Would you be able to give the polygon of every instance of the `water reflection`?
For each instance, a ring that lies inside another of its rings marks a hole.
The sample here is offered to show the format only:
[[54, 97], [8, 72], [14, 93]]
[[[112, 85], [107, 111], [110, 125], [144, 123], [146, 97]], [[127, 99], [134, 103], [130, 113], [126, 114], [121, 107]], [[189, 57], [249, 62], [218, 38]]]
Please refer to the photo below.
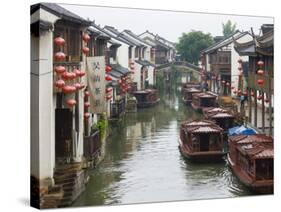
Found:
[[187, 119], [192, 119], [201, 117], [201, 115], [182, 104], [180, 95], [176, 93], [166, 93], [162, 95], [160, 104], [153, 108], [141, 110], [137, 113], [127, 114], [125, 118], [113, 127], [112, 135], [107, 139], [105, 159], [98, 168], [90, 172], [90, 180], [85, 191], [74, 204], [73, 206], [115, 204], [123, 204], [164, 201], [181, 200], [187, 200], [232, 197], [251, 194], [237, 180], [231, 173], [226, 163], [212, 164], [193, 164], [186, 160], [180, 155], [177, 142], [180, 122]]

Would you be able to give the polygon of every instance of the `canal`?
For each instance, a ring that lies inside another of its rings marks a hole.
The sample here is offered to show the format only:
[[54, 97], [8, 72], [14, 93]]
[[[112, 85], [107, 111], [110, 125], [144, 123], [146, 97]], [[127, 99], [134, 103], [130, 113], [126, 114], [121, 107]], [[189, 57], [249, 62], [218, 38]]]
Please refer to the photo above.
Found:
[[191, 120], [202, 116], [182, 103], [180, 92], [176, 91], [171, 91], [161, 95], [161, 101], [156, 107], [147, 109], [140, 110], [136, 113], [126, 114], [124, 119], [112, 126], [112, 132], [105, 145], [105, 158], [97, 168], [90, 171], [90, 179], [85, 191], [75, 202], [73, 206], [80, 206], [122, 204], [169, 201], [191, 200], [242, 196], [251, 194], [233, 175], [225, 162], [217, 164], [194, 164], [184, 159], [181, 155], [178, 148], [178, 134], [181, 120]]

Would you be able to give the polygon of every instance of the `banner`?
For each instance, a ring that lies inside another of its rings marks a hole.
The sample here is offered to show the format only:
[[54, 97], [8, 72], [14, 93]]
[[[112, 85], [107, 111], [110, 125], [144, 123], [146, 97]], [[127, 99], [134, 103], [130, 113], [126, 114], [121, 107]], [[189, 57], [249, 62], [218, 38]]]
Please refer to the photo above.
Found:
[[103, 56], [98, 56], [96, 57], [87, 57], [87, 65], [86, 70], [87, 68], [88, 82], [88, 89], [90, 93], [89, 99], [90, 101], [90, 105], [89, 112], [99, 114], [106, 112], [105, 88], [106, 83], [105, 80], [105, 57]]

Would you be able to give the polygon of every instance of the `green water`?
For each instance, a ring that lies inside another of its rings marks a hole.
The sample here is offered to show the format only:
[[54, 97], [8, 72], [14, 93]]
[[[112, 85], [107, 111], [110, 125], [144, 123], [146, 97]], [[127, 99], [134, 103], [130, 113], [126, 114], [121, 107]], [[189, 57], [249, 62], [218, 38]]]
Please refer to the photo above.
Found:
[[98, 168], [90, 171], [90, 179], [85, 191], [75, 202], [73, 206], [107, 205], [116, 204], [124, 204], [169, 201], [190, 200], [218, 198], [224, 198], [250, 195], [251, 193], [242, 185], [238, 181], [233, 175], [225, 162], [217, 164], [194, 164], [184, 159], [181, 155], [178, 148], [178, 141], [180, 122], [187, 119], [191, 120], [202, 116], [195, 112], [190, 108], [182, 104], [180, 93], [167, 93], [161, 96], [161, 102], [156, 107], [140, 110], [136, 113], [127, 114], [122, 121], [112, 127], [112, 134], [107, 140], [105, 148], [105, 158]]

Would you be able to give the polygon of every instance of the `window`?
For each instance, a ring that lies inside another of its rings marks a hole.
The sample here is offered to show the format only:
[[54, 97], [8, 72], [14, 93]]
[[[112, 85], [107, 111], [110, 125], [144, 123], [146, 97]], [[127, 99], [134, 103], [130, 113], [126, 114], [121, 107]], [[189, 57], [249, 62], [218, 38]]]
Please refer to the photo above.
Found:
[[65, 42], [64, 46], [60, 47], [54, 45], [54, 53], [58, 52], [59, 51], [63, 51], [66, 55], [66, 61], [81, 61], [81, 51], [82, 41], [81, 36], [82, 32], [77, 28], [69, 26], [65, 26], [57, 25], [55, 27], [54, 33], [54, 37], [56, 37], [61, 36], [65, 41]]

